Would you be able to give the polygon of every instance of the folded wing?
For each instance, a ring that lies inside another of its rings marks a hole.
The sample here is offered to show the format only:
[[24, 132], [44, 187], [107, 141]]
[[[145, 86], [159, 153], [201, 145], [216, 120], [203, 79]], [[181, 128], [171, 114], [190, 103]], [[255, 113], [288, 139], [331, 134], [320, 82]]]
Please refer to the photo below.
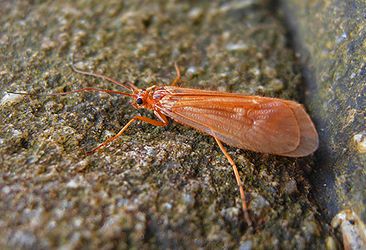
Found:
[[254, 96], [248, 96], [226, 93], [203, 91], [200, 96], [200, 90], [195, 90], [194, 94], [188, 89], [186, 93], [183, 88], [172, 88], [179, 91], [170, 91], [171, 94], [166, 96], [161, 102], [160, 111], [178, 122], [195, 128], [203, 132], [216, 137], [225, 143], [232, 146], [259, 152], [294, 157], [298, 157], [308, 155], [315, 151], [318, 145], [318, 136], [314, 126], [310, 118], [301, 105], [295, 102], [279, 99]]

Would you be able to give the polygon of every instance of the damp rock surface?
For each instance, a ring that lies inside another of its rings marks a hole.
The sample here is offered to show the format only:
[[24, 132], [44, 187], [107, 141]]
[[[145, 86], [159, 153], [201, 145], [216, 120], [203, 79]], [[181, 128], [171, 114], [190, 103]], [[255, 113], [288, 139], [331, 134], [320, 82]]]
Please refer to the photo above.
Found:
[[366, 221], [366, 155], [365, 144], [366, 125], [365, 120], [366, 116], [366, 17], [365, 13], [366, 5], [365, 1], [295, 1], [283, 1], [288, 22], [287, 23], [292, 25], [294, 38], [296, 46], [304, 65], [304, 75], [308, 88], [306, 103], [318, 129], [320, 137], [320, 147], [315, 156], [315, 167], [311, 179], [314, 200], [319, 204], [319, 210], [324, 218], [329, 222], [335, 215], [344, 210], [352, 210], [362, 221]]
[[[328, 232], [322, 221], [318, 219], [315, 205], [309, 199], [310, 185], [306, 178], [313, 166], [313, 157], [297, 159], [260, 154], [227, 146], [228, 151], [237, 164], [245, 187], [251, 216], [255, 225], [255, 230], [248, 228], [243, 219], [240, 197], [231, 167], [213, 139], [192, 129], [172, 122], [166, 129], [137, 122], [122, 136], [106, 148], [88, 157], [85, 153], [119, 131], [134, 116], [139, 114], [154, 118], [150, 112], [134, 109], [126, 98], [116, 95], [89, 93], [55, 96], [43, 95], [87, 87], [122, 90], [119, 86], [73, 72], [69, 65], [72, 61], [79, 69], [100, 73], [121, 81], [133, 81], [140, 89], [156, 84], [169, 84], [175, 76], [174, 62], [178, 63], [183, 75], [183, 86], [204, 89], [253, 94], [300, 100], [302, 80], [295, 53], [289, 47], [281, 14], [267, 1], [246, 0], [238, 1], [112, 1], [0, 1], [0, 103], [0, 248], [39, 249], [61, 248], [120, 249], [190, 249], [195, 248], [222, 249], [299, 248], [323, 248]], [[34, 95], [17, 97], [5, 91], [30, 93]]]

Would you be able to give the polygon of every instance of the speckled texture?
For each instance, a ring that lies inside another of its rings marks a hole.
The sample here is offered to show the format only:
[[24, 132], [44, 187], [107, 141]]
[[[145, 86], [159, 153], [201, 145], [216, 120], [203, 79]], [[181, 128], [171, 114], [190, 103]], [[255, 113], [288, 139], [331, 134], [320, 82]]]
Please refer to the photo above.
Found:
[[310, 112], [314, 118], [320, 133], [321, 146], [316, 155], [316, 167], [311, 179], [313, 184], [314, 190], [313, 196], [319, 204], [321, 213], [328, 221], [340, 211], [346, 209], [352, 209], [362, 220], [366, 222], [366, 119], [366, 59], [365, 55], [366, 47], [366, 1], [329, 1], [298, 1], [284, 1], [286, 7], [289, 21], [295, 29], [295, 40], [305, 64], [305, 76], [310, 87], [308, 94], [307, 102]]
[[[313, 165], [312, 158], [294, 159], [264, 155], [228, 147], [245, 181], [251, 215], [256, 225], [256, 230], [248, 229], [243, 220], [239, 195], [231, 167], [215, 143], [213, 139], [190, 128], [173, 123], [166, 128], [159, 128], [140, 123], [133, 126], [117, 141], [95, 155], [87, 157], [83, 153], [117, 132], [128, 120], [139, 112], [133, 109], [125, 98], [103, 94], [88, 93], [65, 96], [10, 96], [3, 91], [22, 91], [41, 94], [66, 91], [87, 86], [118, 89], [118, 86], [74, 73], [68, 65], [72, 54], [78, 68], [105, 74], [117, 79], [135, 81], [139, 87], [148, 86], [153, 82], [169, 83], [175, 76], [173, 62], [178, 62], [184, 76], [184, 86], [207, 89], [273, 96], [298, 100], [302, 96], [299, 90], [302, 83], [294, 52], [289, 48], [285, 30], [279, 17], [267, 1], [134, 1], [97, 1], [31, 1], [0, 1], [0, 73], [1, 77], [0, 144], [0, 248], [41, 249], [56, 248], [130, 249], [253, 248], [323, 248], [328, 234], [323, 223], [317, 219], [316, 207], [308, 200], [310, 187], [306, 178]], [[152, 117], [148, 112], [140, 111], [145, 115]]]

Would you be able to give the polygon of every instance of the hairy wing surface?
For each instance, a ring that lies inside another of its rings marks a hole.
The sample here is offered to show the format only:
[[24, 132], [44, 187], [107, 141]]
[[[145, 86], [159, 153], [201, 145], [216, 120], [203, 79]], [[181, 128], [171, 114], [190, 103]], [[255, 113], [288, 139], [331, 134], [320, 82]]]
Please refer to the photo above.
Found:
[[243, 96], [236, 94], [213, 92], [220, 94], [210, 95], [210, 91], [202, 91], [207, 94], [203, 96], [197, 94], [185, 93], [173, 93], [165, 98], [161, 101], [161, 111], [173, 119], [180, 123], [191, 126], [201, 131], [216, 137], [228, 145], [259, 152], [275, 154], [282, 154], [293, 151], [298, 147], [300, 140], [300, 131], [298, 123], [293, 111], [286, 103], [278, 99], [252, 96]]

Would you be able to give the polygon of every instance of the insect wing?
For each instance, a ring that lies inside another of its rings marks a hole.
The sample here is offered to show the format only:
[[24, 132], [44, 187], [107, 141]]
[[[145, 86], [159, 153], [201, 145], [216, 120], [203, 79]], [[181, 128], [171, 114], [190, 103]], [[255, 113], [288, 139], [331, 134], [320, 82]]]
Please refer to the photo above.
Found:
[[[247, 96], [228, 93], [198, 90], [170, 87], [170, 95], [167, 95], [162, 102], [162, 112], [176, 121], [183, 124], [188, 125], [208, 134], [215, 136], [225, 143], [232, 146], [259, 152], [296, 157], [306, 155], [311, 153], [317, 148], [317, 133], [309, 117], [301, 105], [295, 102], [279, 99], [254, 96]], [[299, 122], [305, 123], [300, 126]]]

